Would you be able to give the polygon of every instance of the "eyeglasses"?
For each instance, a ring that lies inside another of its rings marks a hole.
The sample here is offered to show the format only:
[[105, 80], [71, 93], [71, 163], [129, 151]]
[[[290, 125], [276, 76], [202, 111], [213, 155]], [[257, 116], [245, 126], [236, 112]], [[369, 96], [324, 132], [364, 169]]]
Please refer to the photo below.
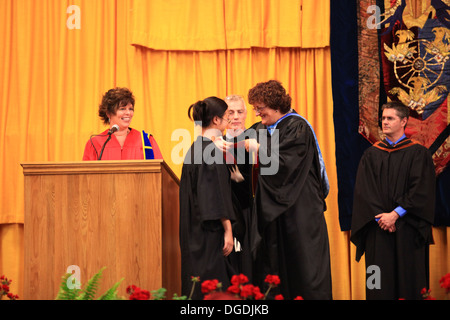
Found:
[[253, 111], [258, 112], [259, 113], [267, 107], [268, 106], [263, 106], [265, 107], [253, 107]]

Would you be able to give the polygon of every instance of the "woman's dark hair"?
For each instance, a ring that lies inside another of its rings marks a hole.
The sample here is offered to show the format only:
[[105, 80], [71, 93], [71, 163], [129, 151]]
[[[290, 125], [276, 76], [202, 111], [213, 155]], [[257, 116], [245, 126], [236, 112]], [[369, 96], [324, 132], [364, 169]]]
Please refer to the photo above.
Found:
[[99, 106], [98, 114], [101, 119], [106, 126], [109, 122], [108, 114], [113, 114], [115, 115], [118, 109], [127, 105], [130, 103], [134, 106], [135, 104], [135, 99], [131, 91], [127, 88], [114, 88], [109, 90], [104, 94], [100, 105]]
[[222, 119], [228, 107], [225, 101], [219, 98], [213, 96], [207, 98], [203, 100], [198, 101], [190, 106], [188, 110], [188, 115], [190, 119], [196, 122], [201, 122], [201, 126], [204, 128], [208, 127], [211, 123], [214, 117], [216, 116]]
[[275, 110], [279, 110], [283, 114], [288, 112], [291, 108], [291, 98], [286, 92], [286, 91], [280, 82], [275, 80], [268, 80], [270, 81], [258, 83], [256, 86], [249, 90], [248, 97], [249, 103], [253, 105], [257, 103], [264, 103], [268, 107]]

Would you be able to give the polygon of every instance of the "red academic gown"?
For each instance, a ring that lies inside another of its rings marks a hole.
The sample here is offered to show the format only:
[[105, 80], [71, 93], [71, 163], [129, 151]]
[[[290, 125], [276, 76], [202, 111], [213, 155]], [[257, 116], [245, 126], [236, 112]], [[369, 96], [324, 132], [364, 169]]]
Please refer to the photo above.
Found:
[[[122, 149], [114, 134], [111, 135], [111, 139], [105, 146], [101, 160], [137, 160], [144, 159], [144, 152], [142, 132], [134, 129], [130, 128], [130, 132], [127, 136]], [[83, 157], [83, 160], [97, 160], [103, 146], [108, 136], [107, 137], [108, 130], [106, 130], [100, 134], [102, 135], [95, 136], [91, 139], [87, 141]], [[152, 135], [149, 135], [149, 139], [154, 153], [154, 159], [163, 159], [161, 152], [155, 140]]]

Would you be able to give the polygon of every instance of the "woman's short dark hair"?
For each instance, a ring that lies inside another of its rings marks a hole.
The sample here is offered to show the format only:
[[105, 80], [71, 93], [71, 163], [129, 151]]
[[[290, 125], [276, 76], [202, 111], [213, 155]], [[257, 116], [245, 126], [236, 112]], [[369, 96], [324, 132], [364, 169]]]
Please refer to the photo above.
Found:
[[135, 99], [131, 91], [127, 88], [122, 88], [118, 87], [109, 90], [103, 95], [102, 100], [99, 106], [98, 114], [101, 119], [106, 126], [109, 122], [108, 114], [112, 114], [115, 115], [118, 109], [127, 105], [130, 103], [134, 106], [135, 104]]
[[222, 119], [228, 107], [225, 101], [217, 97], [212, 96], [207, 98], [203, 100], [198, 101], [190, 106], [188, 110], [188, 115], [190, 119], [196, 122], [201, 122], [201, 126], [206, 129], [211, 123], [214, 117], [216, 116]]
[[291, 98], [282, 85], [280, 81], [274, 80], [268, 80], [270, 81], [258, 83], [256, 86], [249, 90], [248, 97], [249, 103], [253, 105], [257, 103], [264, 103], [268, 107], [275, 110], [279, 110], [283, 114], [288, 112], [291, 108]]

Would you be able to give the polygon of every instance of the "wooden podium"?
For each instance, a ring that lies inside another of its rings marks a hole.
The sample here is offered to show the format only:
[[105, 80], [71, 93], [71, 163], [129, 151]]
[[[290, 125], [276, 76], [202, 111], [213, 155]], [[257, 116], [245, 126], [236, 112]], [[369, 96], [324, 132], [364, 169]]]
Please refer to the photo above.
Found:
[[181, 262], [179, 246], [179, 180], [163, 160], [134, 160], [132, 161], [94, 161], [39, 163], [22, 163], [24, 175], [25, 208], [24, 223], [24, 299], [50, 300], [56, 297], [62, 278], [70, 265], [79, 267], [82, 288], [92, 276], [105, 266], [96, 298], [123, 278], [118, 295], [127, 298], [126, 287], [132, 284], [149, 291], [163, 287], [167, 289], [167, 298], [171, 298], [174, 293], [181, 294]]

